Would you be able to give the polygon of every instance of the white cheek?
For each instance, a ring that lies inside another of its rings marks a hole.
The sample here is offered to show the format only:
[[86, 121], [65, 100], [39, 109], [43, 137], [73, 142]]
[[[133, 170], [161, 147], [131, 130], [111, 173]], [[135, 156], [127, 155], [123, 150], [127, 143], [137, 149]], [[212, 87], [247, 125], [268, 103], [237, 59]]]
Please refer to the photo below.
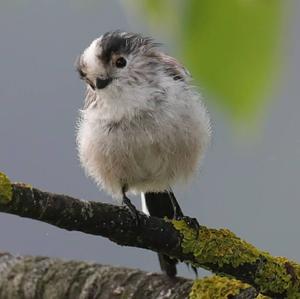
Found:
[[102, 37], [95, 39], [90, 45], [88, 48], [86, 48], [83, 54], [83, 61], [86, 65], [89, 70], [89, 72], [95, 73], [99, 72], [99, 60], [97, 56], [100, 55], [101, 55], [101, 48], [98, 47], [100, 40], [101, 42]]

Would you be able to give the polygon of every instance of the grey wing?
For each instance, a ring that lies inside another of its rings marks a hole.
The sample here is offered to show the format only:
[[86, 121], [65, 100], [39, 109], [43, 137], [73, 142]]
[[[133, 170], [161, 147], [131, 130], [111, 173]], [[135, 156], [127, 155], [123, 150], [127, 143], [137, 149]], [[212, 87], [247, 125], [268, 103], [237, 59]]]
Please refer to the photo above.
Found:
[[173, 77], [174, 80], [179, 80], [186, 81], [190, 79], [191, 78], [190, 74], [187, 69], [174, 58], [163, 53], [162, 54], [161, 52], [160, 57], [162, 63], [165, 67], [166, 71], [169, 75]]

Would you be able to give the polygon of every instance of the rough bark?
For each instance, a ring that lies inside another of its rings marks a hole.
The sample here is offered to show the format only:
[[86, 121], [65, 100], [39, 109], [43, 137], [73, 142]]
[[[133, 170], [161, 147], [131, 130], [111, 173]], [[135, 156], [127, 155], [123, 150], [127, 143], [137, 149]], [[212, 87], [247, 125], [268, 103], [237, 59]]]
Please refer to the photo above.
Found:
[[66, 196], [41, 191], [25, 184], [12, 184], [3, 174], [0, 178], [0, 211], [34, 219], [49, 223], [68, 230], [76, 230], [91, 234], [104, 236], [117, 243], [123, 245], [145, 248], [158, 252], [164, 253], [183, 261], [187, 261], [198, 267], [203, 267], [217, 273], [221, 273], [240, 280], [253, 286], [263, 294], [278, 298], [295, 298], [300, 297], [300, 287], [299, 283], [300, 273], [300, 266], [294, 262], [282, 257], [273, 257], [242, 240], [226, 229], [215, 230], [201, 226], [198, 232], [191, 228], [183, 221], [167, 221], [153, 217], [148, 217], [140, 213], [140, 225], [136, 226], [126, 208], [100, 203], [83, 201]]
[[[123, 298], [130, 299], [177, 299], [192, 298], [190, 294], [193, 283], [193, 281], [182, 278], [170, 279], [164, 275], [160, 274], [143, 272], [138, 270], [105, 266], [98, 264], [74, 261], [64, 261], [47, 257], [13, 256], [7, 253], [0, 253], [0, 299], [53, 299], [119, 299]], [[257, 292], [252, 288], [244, 287], [240, 289], [236, 287], [234, 283], [232, 288], [226, 288], [221, 284], [213, 286], [204, 279], [197, 282], [199, 290], [195, 298], [227, 298], [218, 296], [223, 292], [230, 295], [232, 299], [251, 299], [256, 298]], [[212, 295], [212, 297], [207, 297], [206, 294]], [[228, 285], [226, 280], [224, 285]]]

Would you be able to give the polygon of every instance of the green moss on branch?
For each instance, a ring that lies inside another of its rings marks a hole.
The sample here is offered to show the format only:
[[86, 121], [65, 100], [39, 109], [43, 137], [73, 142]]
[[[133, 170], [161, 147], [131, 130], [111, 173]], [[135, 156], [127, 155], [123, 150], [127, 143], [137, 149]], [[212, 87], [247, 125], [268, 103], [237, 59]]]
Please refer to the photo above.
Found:
[[196, 231], [190, 228], [185, 221], [181, 220], [180, 221], [174, 220], [172, 222], [175, 228], [180, 231], [183, 236], [182, 243], [183, 252], [187, 254], [192, 253], [196, 261], [199, 265], [203, 265], [205, 263], [210, 263], [215, 264], [219, 267], [223, 267], [224, 265], [229, 264], [236, 268], [242, 264], [255, 262], [260, 256], [260, 252], [253, 246], [237, 237], [235, 234], [226, 229], [212, 229], [202, 226], [200, 228], [198, 238], [196, 236]]
[[247, 290], [248, 291], [252, 292], [252, 296], [248, 298], [257, 298], [257, 294], [255, 290], [249, 285], [241, 282], [235, 279], [231, 279], [224, 277], [216, 276], [213, 276], [202, 279], [198, 279], [194, 281], [191, 291], [189, 299], [198, 299], [211, 298], [218, 299], [231, 298], [240, 294]]
[[5, 174], [0, 172], [0, 202], [1, 204], [5, 204], [12, 200], [12, 187], [11, 183], [9, 179]]
[[[191, 262], [193, 261], [193, 265], [210, 269], [214, 269], [218, 273], [225, 273], [225, 275], [233, 275], [246, 282], [248, 282], [259, 290], [259, 292], [273, 296], [277, 298], [289, 298], [291, 299], [300, 298], [300, 287], [299, 283], [300, 273], [300, 265], [282, 257], [273, 257], [269, 254], [259, 250], [252, 245], [239, 238], [233, 233], [226, 229], [211, 229], [201, 226], [198, 233], [194, 229], [190, 228], [186, 222], [182, 220], [173, 220], [172, 222], [175, 228], [181, 233], [182, 237], [181, 247], [184, 253], [192, 255]], [[246, 273], [239, 273], [242, 271]]]

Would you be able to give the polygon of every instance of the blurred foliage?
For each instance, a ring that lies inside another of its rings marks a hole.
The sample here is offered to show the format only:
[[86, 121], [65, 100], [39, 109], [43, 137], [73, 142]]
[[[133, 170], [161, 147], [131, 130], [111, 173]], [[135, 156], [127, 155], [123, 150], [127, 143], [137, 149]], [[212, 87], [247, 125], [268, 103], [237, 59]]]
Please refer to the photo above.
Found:
[[212, 99], [224, 110], [230, 113], [230, 117], [234, 120], [246, 122], [255, 120], [257, 115], [263, 110], [267, 95], [266, 91], [274, 79], [278, 65], [281, 34], [282, 4], [279, 0], [188, 0], [184, 1], [176, 0], [127, 0], [126, 4], [148, 20], [149, 24], [158, 34], [167, 33], [176, 43], [183, 61], [197, 81], [199, 81], [207, 98]]

